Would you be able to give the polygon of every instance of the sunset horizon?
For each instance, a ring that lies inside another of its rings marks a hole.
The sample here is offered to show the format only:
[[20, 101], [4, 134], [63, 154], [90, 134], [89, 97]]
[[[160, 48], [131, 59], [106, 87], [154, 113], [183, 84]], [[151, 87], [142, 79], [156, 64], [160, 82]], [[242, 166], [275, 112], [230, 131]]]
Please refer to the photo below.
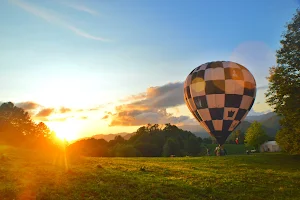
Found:
[[[192, 69], [206, 62], [226, 60], [238, 63], [248, 68], [257, 81], [257, 94], [255, 103], [248, 115], [258, 115], [271, 112], [272, 108], [266, 103], [264, 94], [267, 90], [268, 82], [266, 78], [269, 74], [269, 68], [276, 64], [275, 54], [279, 46], [280, 35], [284, 29], [283, 24], [291, 19], [297, 1], [274, 1], [271, 6], [267, 1], [257, 2], [248, 1], [238, 2], [232, 1], [226, 2], [214, 1], [181, 3], [161, 2], [126, 2], [113, 3], [90, 1], [67, 1], [63, 2], [51, 1], [8, 0], [0, 3], [3, 16], [1, 20], [6, 26], [1, 28], [0, 41], [2, 45], [0, 61], [2, 67], [0, 68], [2, 89], [0, 95], [1, 103], [11, 102], [27, 111], [35, 122], [43, 122], [61, 138], [72, 140], [100, 134], [114, 134], [122, 132], [133, 132], [147, 123], [153, 124], [200, 125], [186, 107], [183, 96], [183, 82]], [[215, 4], [219, 5], [214, 15], [209, 15]], [[181, 12], [182, 7], [189, 8], [190, 12]], [[276, 10], [283, 10], [281, 15], [276, 14]], [[191, 12], [197, 17], [189, 18]], [[242, 11], [245, 5], [247, 10]], [[197, 8], [201, 7], [201, 13]]]
[[179, 199], [195, 200], [202, 199], [244, 200], [263, 199], [300, 199], [300, 170], [300, 0], [125, 0], [0, 0], [0, 193], [0, 199], [87, 199], [91, 200], [126, 199], [130, 200]]

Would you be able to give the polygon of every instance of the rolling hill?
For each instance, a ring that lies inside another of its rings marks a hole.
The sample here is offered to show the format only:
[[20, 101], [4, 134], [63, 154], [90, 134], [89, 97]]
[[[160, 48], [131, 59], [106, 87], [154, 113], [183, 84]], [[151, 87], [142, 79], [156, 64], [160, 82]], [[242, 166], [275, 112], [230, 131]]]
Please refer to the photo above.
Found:
[[260, 122], [265, 121], [271, 118], [272, 117], [277, 116], [276, 113], [272, 112], [270, 112], [265, 114], [259, 115], [257, 115], [247, 116], [245, 120], [251, 122], [255, 121], [259, 121]]
[[92, 136], [93, 138], [98, 139], [103, 139], [107, 141], [113, 140], [116, 136], [120, 135], [121, 136], [125, 139], [126, 139], [126, 140], [130, 138], [134, 133], [120, 132], [122, 133], [112, 134], [99, 134]]
[[[277, 113], [271, 112], [269, 113], [268, 113], [256, 116], [248, 116], [245, 121], [242, 122], [237, 128], [237, 130], [241, 130], [242, 132], [246, 132], [246, 131], [250, 126], [252, 122], [257, 121], [261, 123], [264, 129], [267, 133], [269, 136], [274, 137], [279, 129], [280, 129], [280, 125], [279, 123], [280, 117], [275, 114]], [[197, 136], [202, 138], [206, 138], [210, 137], [208, 133], [199, 125], [184, 125], [178, 127], [182, 129], [190, 131], [196, 135]]]
[[[251, 116], [247, 117], [245, 121], [244, 121], [238, 126], [236, 130], [240, 130], [243, 132], [245, 132], [250, 126], [252, 122], [257, 121], [261, 123], [264, 129], [267, 133], [269, 136], [274, 137], [279, 129], [280, 129], [280, 125], [279, 123], [280, 117], [275, 114], [274, 112], [270, 112], [262, 115], [256, 116]], [[194, 133], [196, 136], [204, 138], [209, 137], [210, 137], [208, 133], [201, 127], [198, 125], [193, 125], [191, 126], [185, 126], [179, 127], [187, 130], [188, 130]], [[194, 127], [192, 126], [196, 126], [199, 128]]]
[[[242, 130], [240, 131], [244, 132], [248, 129], [252, 122], [257, 121], [261, 123], [263, 127], [266, 131], [269, 136], [274, 137], [279, 129], [280, 129], [280, 125], [279, 123], [280, 117], [275, 114], [277, 113], [271, 112], [269, 113], [268, 113], [256, 116], [250, 116], [246, 117], [245, 121], [242, 122], [237, 128], [237, 130]], [[199, 125], [181, 125], [183, 126], [178, 126], [178, 128], [192, 132], [192, 133], [198, 137], [205, 138], [207, 138], [211, 136]], [[107, 141], [113, 140], [117, 135], [121, 135], [124, 139], [128, 140], [135, 132], [131, 133], [123, 132], [120, 133], [114, 134], [99, 134], [92, 136], [93, 138], [98, 139], [103, 139]]]

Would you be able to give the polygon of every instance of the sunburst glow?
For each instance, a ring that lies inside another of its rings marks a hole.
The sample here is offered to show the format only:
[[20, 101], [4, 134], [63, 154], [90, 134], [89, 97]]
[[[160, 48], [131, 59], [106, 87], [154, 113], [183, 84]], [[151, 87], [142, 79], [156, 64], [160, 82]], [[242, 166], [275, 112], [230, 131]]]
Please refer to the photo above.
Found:
[[62, 140], [66, 139], [64, 140], [70, 141], [78, 139], [80, 136], [79, 137], [79, 132], [80, 132], [82, 127], [80, 122], [79, 124], [77, 120], [67, 119], [69, 120], [67, 120], [63, 122], [59, 122], [51, 124], [51, 129], [55, 132], [57, 137]]

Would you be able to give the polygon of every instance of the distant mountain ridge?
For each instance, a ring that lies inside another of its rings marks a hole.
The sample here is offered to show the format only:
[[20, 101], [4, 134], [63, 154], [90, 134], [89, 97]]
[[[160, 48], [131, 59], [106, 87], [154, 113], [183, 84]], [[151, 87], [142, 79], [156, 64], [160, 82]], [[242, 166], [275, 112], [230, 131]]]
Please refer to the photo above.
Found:
[[129, 139], [133, 133], [121, 132], [122, 133], [112, 134], [101, 134], [93, 135], [92, 137], [96, 139], [103, 139], [107, 141], [113, 140], [116, 136], [120, 135], [121, 136], [125, 139]]
[[[265, 114], [254, 116], [247, 116], [245, 120], [238, 126], [236, 130], [240, 130], [244, 132], [249, 128], [252, 122], [257, 121], [261, 123], [263, 127], [266, 131], [269, 136], [274, 137], [279, 129], [280, 129], [280, 125], [279, 122], [280, 118], [277, 114], [273, 112], [270, 112]], [[205, 138], [207, 138], [211, 136], [204, 130], [202, 126], [198, 125], [181, 125], [183, 126], [178, 126], [178, 128], [192, 132], [192, 133], [198, 137]], [[122, 133], [110, 134], [100, 134], [94, 135], [87, 138], [103, 139], [107, 141], [113, 140], [116, 136], [121, 135], [124, 139], [128, 140], [131, 136], [135, 134], [135, 132], [130, 133], [126, 132], [120, 132]]]
[[[261, 123], [263, 128], [263, 129], [268, 133], [266, 134], [274, 138], [277, 132], [280, 128], [280, 126], [279, 122], [280, 118], [277, 114], [273, 112], [268, 113], [256, 116], [249, 116], [243, 121], [241, 123], [236, 129], [236, 130], [240, 130], [244, 132], [249, 128], [252, 122], [257, 121]], [[199, 137], [204, 138], [210, 137], [210, 135], [199, 125], [192, 125], [188, 126], [185, 126], [179, 127], [188, 130], [195, 134], [195, 135]], [[193, 127], [193, 126], [197, 126], [198, 127]]]
[[248, 116], [244, 119], [247, 121], [251, 122], [255, 121], [259, 121], [259, 122], [267, 120], [271, 118], [272, 117], [277, 116], [277, 114], [273, 112], [270, 112], [265, 114], [253, 116]]

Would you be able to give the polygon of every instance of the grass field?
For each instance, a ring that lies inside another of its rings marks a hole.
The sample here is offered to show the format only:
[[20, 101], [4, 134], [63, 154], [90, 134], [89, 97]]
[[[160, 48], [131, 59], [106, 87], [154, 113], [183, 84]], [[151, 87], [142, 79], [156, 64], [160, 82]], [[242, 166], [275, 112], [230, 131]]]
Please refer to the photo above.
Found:
[[4, 152], [4, 159], [0, 160], [0, 200], [11, 199], [51, 199], [55, 200], [66, 199], [112, 199], [116, 200], [123, 199], [168, 199], [172, 200], [179, 199], [249, 199], [253, 200], [266, 199], [300, 199], [300, 157], [273, 153], [265, 154], [239, 155], [233, 155], [222, 157], [211, 156], [213, 157], [155, 158], [78, 158], [69, 160], [67, 172], [63, 161], [63, 157], [44, 155], [40, 153], [3, 146], [0, 146], [0, 155]]

